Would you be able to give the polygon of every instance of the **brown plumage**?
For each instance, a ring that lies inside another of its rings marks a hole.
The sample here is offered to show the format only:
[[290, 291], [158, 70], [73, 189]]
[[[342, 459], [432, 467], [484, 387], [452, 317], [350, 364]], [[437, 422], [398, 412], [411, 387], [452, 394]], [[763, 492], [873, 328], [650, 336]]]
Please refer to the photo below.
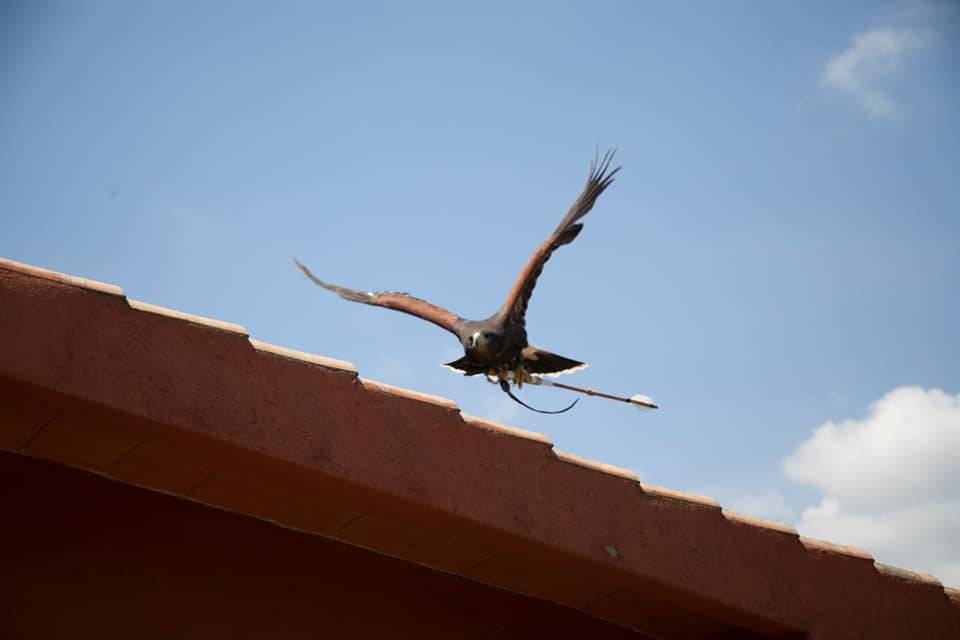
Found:
[[609, 168], [615, 151], [609, 151], [598, 161], [596, 157], [591, 164], [586, 185], [559, 225], [531, 256], [512, 287], [503, 306], [486, 320], [474, 321], [465, 319], [448, 310], [404, 293], [390, 292], [364, 292], [345, 288], [322, 281], [297, 260], [295, 265], [314, 283], [351, 301], [395, 310], [424, 319], [456, 335], [464, 349], [464, 357], [444, 365], [468, 375], [485, 374], [498, 380], [505, 389], [509, 378], [521, 385], [528, 374], [558, 374], [585, 367], [585, 363], [557, 355], [530, 345], [527, 339], [525, 316], [530, 298], [545, 264], [556, 249], [573, 241], [584, 227], [579, 221], [590, 212], [599, 196], [612, 182], [620, 167]]

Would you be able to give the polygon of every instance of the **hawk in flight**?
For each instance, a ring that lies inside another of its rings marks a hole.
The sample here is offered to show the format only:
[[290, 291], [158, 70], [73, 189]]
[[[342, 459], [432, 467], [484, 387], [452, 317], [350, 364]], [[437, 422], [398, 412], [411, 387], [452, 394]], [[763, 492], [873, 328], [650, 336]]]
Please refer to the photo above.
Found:
[[549, 352], [528, 343], [525, 318], [529, 300], [544, 266], [556, 249], [573, 241], [582, 230], [583, 224], [579, 221], [591, 211], [597, 199], [612, 182], [620, 167], [610, 169], [614, 153], [611, 149], [600, 159], [594, 158], [584, 188], [558, 226], [530, 257], [510, 290], [502, 307], [486, 320], [468, 320], [446, 309], [404, 293], [392, 292], [368, 292], [349, 289], [323, 281], [296, 259], [295, 264], [313, 283], [350, 301], [391, 309], [412, 315], [432, 323], [456, 335], [464, 350], [464, 357], [443, 365], [469, 376], [484, 374], [492, 381], [497, 381], [508, 394], [510, 380], [520, 386], [534, 374], [560, 374], [586, 367], [585, 363]]

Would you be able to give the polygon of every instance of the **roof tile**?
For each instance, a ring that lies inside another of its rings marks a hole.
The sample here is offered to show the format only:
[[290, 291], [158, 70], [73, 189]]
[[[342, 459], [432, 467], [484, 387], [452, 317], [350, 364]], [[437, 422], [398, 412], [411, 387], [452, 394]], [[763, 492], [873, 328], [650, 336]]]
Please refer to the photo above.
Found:
[[46, 279], [113, 296], [122, 297], [126, 296], [123, 289], [116, 285], [44, 269], [0, 257], [0, 268], [16, 271], [29, 275]]
[[852, 546], [841, 545], [817, 539], [800, 536], [799, 540], [802, 545], [809, 550], [813, 551], [854, 557], [872, 561], [874, 560], [873, 556], [867, 550]]
[[423, 403], [430, 404], [447, 409], [459, 412], [459, 406], [452, 400], [395, 386], [365, 378], [359, 377], [358, 379], [365, 390], [370, 390], [377, 393], [382, 393]]
[[562, 462], [578, 466], [587, 469], [618, 477], [635, 482], [639, 482], [638, 476], [631, 470], [596, 461], [558, 450], [554, 450], [556, 457]]
[[948, 587], [947, 586], [944, 590], [946, 594], [953, 604], [960, 607], [960, 589], [956, 589]]
[[793, 536], [799, 535], [795, 528], [786, 524], [753, 517], [747, 515], [725, 510], [722, 510], [722, 515], [728, 520], [733, 522], [745, 524], [775, 531]]
[[553, 443], [550, 438], [542, 434], [498, 423], [490, 420], [461, 413], [461, 416], [464, 422], [474, 427], [491, 431], [502, 433], [509, 436], [538, 442], [552, 447]]
[[242, 326], [238, 324], [208, 318], [191, 314], [155, 305], [140, 301], [129, 299], [128, 303], [131, 308], [135, 310], [158, 315], [163, 316], [197, 325], [208, 327], [218, 330], [239, 334], [244, 336], [248, 336], [247, 330]]
[[880, 573], [887, 576], [906, 581], [921, 583], [940, 588], [944, 588], [939, 579], [932, 575], [916, 572], [877, 562], [874, 562], [875, 566]]
[[683, 491], [671, 489], [645, 483], [640, 483], [642, 492], [654, 498], [663, 498], [700, 505], [716, 509], [721, 509], [721, 505], [716, 499]]
[[256, 340], [250, 338], [250, 343], [256, 350], [293, 360], [295, 360], [317, 365], [330, 369], [344, 371], [353, 375], [357, 375], [358, 371], [355, 365], [350, 362], [322, 356], [312, 354]]

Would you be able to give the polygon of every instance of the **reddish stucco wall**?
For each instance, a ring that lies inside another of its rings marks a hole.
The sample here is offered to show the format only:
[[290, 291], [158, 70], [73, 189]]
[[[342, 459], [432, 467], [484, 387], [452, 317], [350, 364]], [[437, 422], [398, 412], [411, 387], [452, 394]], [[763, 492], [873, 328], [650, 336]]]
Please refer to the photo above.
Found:
[[790, 527], [751, 519], [723, 510], [716, 501], [641, 484], [631, 472], [555, 451], [547, 438], [462, 415], [453, 402], [360, 379], [352, 366], [251, 341], [242, 327], [202, 319], [127, 300], [119, 288], [7, 262], [0, 265], [0, 395], [0, 447], [26, 455], [48, 458], [338, 540], [571, 607], [660, 638], [704, 638], [750, 630], [765, 637], [861, 638], [960, 638], [959, 599], [933, 578], [880, 566], [865, 552], [802, 538]]

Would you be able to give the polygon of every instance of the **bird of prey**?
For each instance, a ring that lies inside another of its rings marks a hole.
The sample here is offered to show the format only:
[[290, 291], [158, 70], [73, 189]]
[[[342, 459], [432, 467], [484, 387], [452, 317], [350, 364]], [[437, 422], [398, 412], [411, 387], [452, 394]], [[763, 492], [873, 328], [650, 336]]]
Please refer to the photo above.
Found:
[[530, 257], [511, 288], [502, 307], [485, 320], [468, 320], [446, 309], [405, 293], [393, 292], [369, 292], [350, 289], [323, 281], [296, 259], [295, 264], [313, 283], [350, 301], [396, 310], [426, 320], [454, 334], [464, 348], [464, 357], [443, 365], [468, 376], [483, 374], [492, 382], [498, 382], [503, 390], [520, 403], [508, 389], [511, 381], [519, 386], [530, 379], [531, 374], [546, 375], [566, 373], [586, 367], [586, 363], [552, 353], [529, 343], [525, 323], [525, 317], [529, 301], [544, 266], [556, 249], [573, 241], [582, 230], [583, 224], [579, 221], [591, 211], [597, 199], [612, 182], [620, 167], [610, 169], [615, 151], [610, 149], [600, 160], [596, 156], [591, 163], [587, 180], [582, 191], [558, 226]]

